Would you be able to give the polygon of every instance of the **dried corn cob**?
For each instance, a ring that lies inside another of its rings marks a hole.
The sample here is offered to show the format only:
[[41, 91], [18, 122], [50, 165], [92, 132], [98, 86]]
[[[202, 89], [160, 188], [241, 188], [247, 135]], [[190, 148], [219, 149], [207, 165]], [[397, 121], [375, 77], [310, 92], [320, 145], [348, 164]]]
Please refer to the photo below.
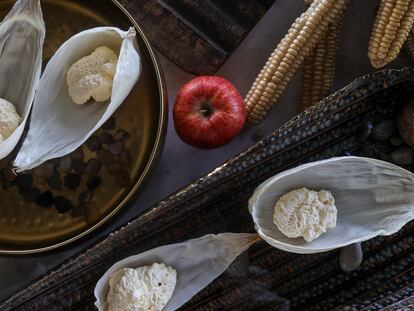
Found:
[[329, 94], [334, 80], [336, 55], [339, 43], [342, 26], [343, 16], [340, 16], [337, 20], [330, 24], [327, 32], [324, 36], [320, 43], [318, 43], [314, 51], [309, 58], [306, 59], [303, 70], [302, 90], [301, 99], [301, 111], [306, 109], [324, 97]]
[[305, 58], [309, 55], [323, 35], [330, 23], [338, 18], [346, 6], [347, 0], [315, 0], [305, 13], [300, 16], [291, 27], [287, 35], [284, 37], [270, 57], [262, 70], [256, 79], [247, 95], [245, 100], [248, 112], [248, 123], [258, 123], [265, 117], [274, 104], [278, 99], [299, 68], [303, 63]]
[[409, 55], [413, 63], [414, 61], [414, 30], [413, 28], [407, 38], [406, 44], [406, 48]]
[[368, 51], [368, 56], [372, 64], [376, 68], [380, 68], [387, 64], [396, 58], [412, 27], [414, 22], [414, 0], [382, 0], [380, 6], [374, 25], [369, 44]]

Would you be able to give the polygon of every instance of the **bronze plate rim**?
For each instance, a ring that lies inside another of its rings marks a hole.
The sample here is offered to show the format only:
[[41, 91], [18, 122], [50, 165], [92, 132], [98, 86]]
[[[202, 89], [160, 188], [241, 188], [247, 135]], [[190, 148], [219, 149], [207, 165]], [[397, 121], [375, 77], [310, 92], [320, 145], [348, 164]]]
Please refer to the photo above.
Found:
[[158, 123], [158, 127], [156, 137], [153, 148], [148, 161], [141, 175], [131, 189], [112, 211], [97, 223], [91, 227], [66, 240], [50, 245], [42, 247], [18, 250], [0, 249], [0, 255], [25, 255], [45, 253], [70, 244], [90, 234], [100, 228], [120, 212], [120, 210], [130, 202], [146, 180], [159, 156], [163, 146], [168, 123], [168, 99], [163, 72], [159, 60], [147, 38], [143, 31], [131, 14], [116, 0], [108, 0], [116, 5], [131, 22], [144, 43], [147, 49], [154, 67], [158, 84], [158, 90], [160, 95], [160, 99], [159, 103], [160, 107], [160, 115]]

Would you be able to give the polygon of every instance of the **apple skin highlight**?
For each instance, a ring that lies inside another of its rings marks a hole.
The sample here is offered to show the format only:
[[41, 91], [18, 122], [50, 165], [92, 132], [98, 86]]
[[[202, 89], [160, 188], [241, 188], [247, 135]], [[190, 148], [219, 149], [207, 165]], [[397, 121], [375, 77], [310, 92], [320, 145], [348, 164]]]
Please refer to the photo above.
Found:
[[216, 76], [202, 76], [194, 79], [186, 83], [180, 90], [177, 95], [173, 112], [174, 121], [176, 132], [183, 141], [193, 146], [204, 149], [213, 149], [225, 145], [238, 135], [243, 128], [246, 121], [247, 113], [245, 105], [242, 97], [234, 85], [224, 78]]

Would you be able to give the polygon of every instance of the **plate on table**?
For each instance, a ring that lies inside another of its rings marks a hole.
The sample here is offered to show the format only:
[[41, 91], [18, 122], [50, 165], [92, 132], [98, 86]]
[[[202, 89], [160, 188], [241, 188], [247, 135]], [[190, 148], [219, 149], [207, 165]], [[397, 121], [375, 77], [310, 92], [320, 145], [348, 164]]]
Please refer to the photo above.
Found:
[[[147, 176], [162, 146], [165, 133], [167, 119], [166, 98], [162, 73], [155, 55], [140, 28], [127, 12], [116, 1], [104, 0], [45, 0], [41, 2], [46, 28], [46, 36], [43, 53], [44, 65], [62, 43], [78, 32], [98, 26], [114, 26], [126, 31], [131, 25], [136, 28], [142, 63], [142, 75], [126, 100], [105, 125], [100, 129], [80, 148], [66, 157], [51, 160], [33, 170], [14, 176], [10, 168], [15, 153], [0, 162], [0, 196], [2, 200], [0, 207], [0, 254], [24, 254], [47, 251], [74, 241], [97, 229], [119, 212], [131, 199]], [[15, 1], [0, 1], [0, 16], [2, 20]]]

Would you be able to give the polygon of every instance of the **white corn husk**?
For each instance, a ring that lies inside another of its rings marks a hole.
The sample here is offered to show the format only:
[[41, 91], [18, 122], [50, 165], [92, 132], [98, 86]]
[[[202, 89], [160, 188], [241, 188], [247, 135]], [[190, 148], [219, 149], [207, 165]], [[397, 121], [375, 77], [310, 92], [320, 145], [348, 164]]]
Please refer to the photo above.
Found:
[[[141, 72], [141, 63], [135, 36], [135, 30], [123, 31], [114, 27], [98, 27], [81, 32], [72, 37], [64, 43], [50, 60], [40, 81], [34, 104], [29, 132], [15, 160], [14, 165], [18, 172], [31, 169], [50, 159], [64, 156], [78, 148], [100, 127], [105, 123], [126, 98], [138, 80]], [[81, 58], [92, 53], [98, 46], [107, 46], [118, 54], [118, 62], [112, 88], [112, 95], [109, 101], [105, 103], [97, 103], [82, 105], [74, 104], [69, 94], [66, 79], [67, 70], [70, 66]]]
[[[258, 187], [249, 201], [249, 210], [253, 218], [256, 230], [263, 239], [276, 248], [295, 253], [314, 253], [327, 251], [370, 239], [380, 235], [390, 235], [398, 231], [403, 226], [414, 218], [414, 174], [402, 168], [387, 162], [368, 158], [356, 157], [340, 157], [306, 164], [283, 172], [267, 180]], [[308, 244], [303, 238], [289, 238], [282, 234], [273, 222], [274, 207], [279, 198], [284, 194], [290, 191], [302, 187], [314, 190], [327, 190], [333, 193], [337, 210], [337, 227], [329, 230], [313, 241]]]
[[177, 283], [171, 299], [162, 311], [170, 311], [175, 310], [191, 299], [196, 294], [224, 272], [233, 261], [260, 238], [255, 234], [233, 233], [224, 233], [216, 235], [208, 235], [181, 243], [162, 246], [125, 259], [114, 264], [100, 279], [97, 283], [94, 293], [96, 298], [95, 304], [99, 311], [103, 311], [107, 309], [106, 299], [109, 288], [109, 276], [118, 269], [125, 268], [135, 268], [150, 265], [154, 263], [164, 263], [175, 269], [177, 273]]
[[41, 72], [42, 60], [42, 50], [45, 34], [45, 27], [40, 4], [40, 0], [18, 0], [0, 25], [0, 98], [5, 99], [13, 104], [21, 118], [20, 124], [14, 132], [4, 141], [0, 143], [0, 159], [4, 158], [11, 153], [19, 141], [23, 133], [32, 105], [36, 90], [38, 86]]

